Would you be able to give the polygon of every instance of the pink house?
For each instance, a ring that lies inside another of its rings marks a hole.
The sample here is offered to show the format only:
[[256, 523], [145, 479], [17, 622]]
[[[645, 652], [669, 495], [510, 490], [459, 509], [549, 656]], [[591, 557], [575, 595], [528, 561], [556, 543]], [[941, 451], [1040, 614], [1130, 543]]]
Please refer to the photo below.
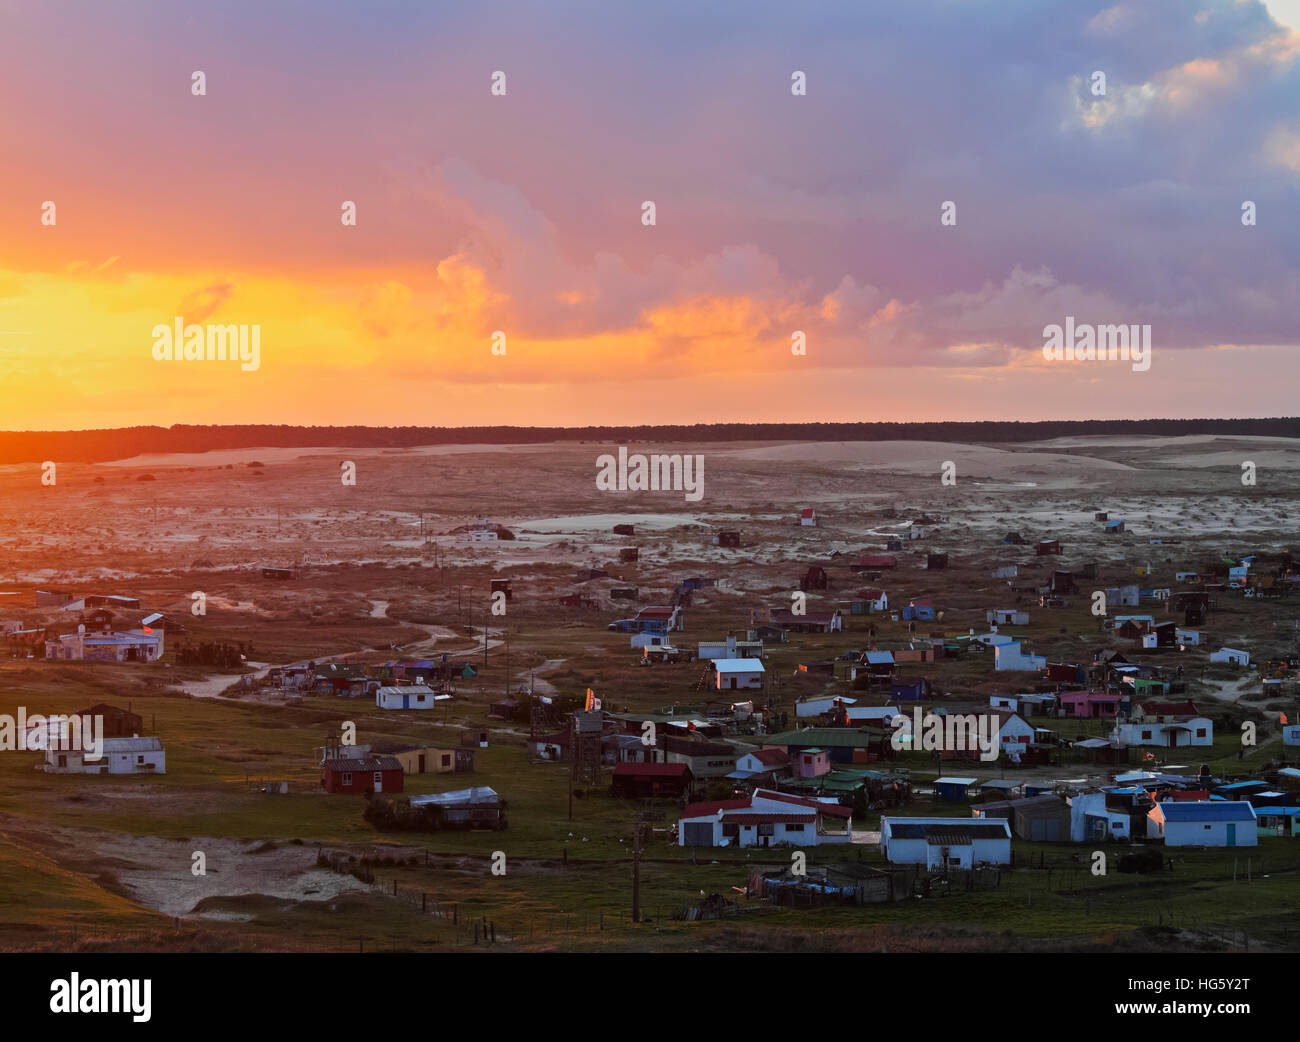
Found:
[[1066, 717], [1095, 718], [1110, 718], [1118, 715], [1121, 698], [1119, 694], [1102, 694], [1082, 691], [1063, 692], [1057, 697]]
[[808, 748], [797, 753], [796, 773], [798, 777], [808, 779], [819, 777], [830, 771], [829, 751], [818, 748]]

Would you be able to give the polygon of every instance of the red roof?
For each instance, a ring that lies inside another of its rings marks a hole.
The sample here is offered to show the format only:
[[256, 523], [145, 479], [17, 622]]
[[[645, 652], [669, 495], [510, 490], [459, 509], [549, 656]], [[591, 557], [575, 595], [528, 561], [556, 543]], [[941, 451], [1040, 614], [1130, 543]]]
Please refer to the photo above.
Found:
[[670, 606], [648, 606], [641, 609], [636, 619], [653, 620], [667, 620], [671, 618], [676, 609]]
[[884, 594], [883, 590], [862, 590], [859, 595], [862, 599], [869, 600], [879, 600]]
[[638, 763], [620, 763], [614, 769], [614, 776], [654, 776], [675, 777], [683, 774], [689, 769], [686, 764], [675, 763], [671, 764], [667, 763], [644, 764]]
[[769, 766], [777, 766], [788, 762], [788, 754], [784, 751], [774, 748], [766, 748], [753, 751], [750, 755], [752, 755], [762, 763]]
[[853, 563], [853, 567], [870, 568], [891, 568], [896, 566], [896, 558], [891, 555], [866, 555], [858, 559]]
[[1179, 702], [1164, 702], [1154, 701], [1143, 703], [1142, 708], [1145, 714], [1155, 716], [1193, 716], [1197, 715], [1196, 707], [1190, 699]]
[[814, 508], [804, 508], [801, 512], [801, 516], [805, 518], [811, 518], [814, 514]]

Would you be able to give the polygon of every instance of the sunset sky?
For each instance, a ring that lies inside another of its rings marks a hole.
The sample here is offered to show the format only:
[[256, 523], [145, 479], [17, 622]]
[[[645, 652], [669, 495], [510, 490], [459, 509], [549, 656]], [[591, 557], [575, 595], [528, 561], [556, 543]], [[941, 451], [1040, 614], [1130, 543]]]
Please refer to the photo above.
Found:
[[[743, 421], [1111, 418], [1295, 415], [1300, 373], [1300, 31], [1300, 2], [1244, 0], [964, 0], [471, 4], [428, 2], [0, 2], [0, 429], [74, 429], [150, 423], [459, 424], [561, 425]], [[1073, 315], [1078, 323], [1151, 325], [1152, 367], [1044, 360], [1042, 327]], [[185, 321], [261, 326], [261, 366], [153, 360], [153, 326]], [[807, 333], [807, 356], [791, 355], [793, 331]], [[956, 202], [957, 225], [940, 225], [941, 204]], [[340, 223], [342, 202], [356, 202], [357, 226]], [[807, 96], [791, 94], [793, 72], [807, 74]], [[1258, 224], [1242, 226], [1242, 202], [1255, 203]], [[493, 331], [506, 332], [506, 355], [491, 353]], [[193, 71], [206, 74], [206, 96], [191, 93]], [[506, 73], [506, 96], [490, 93], [495, 71]], [[655, 202], [657, 224], [642, 225], [644, 200]], [[1090, 90], [1096, 70], [1106, 73], [1105, 97]], [[56, 224], [41, 223], [44, 202], [56, 203]]]

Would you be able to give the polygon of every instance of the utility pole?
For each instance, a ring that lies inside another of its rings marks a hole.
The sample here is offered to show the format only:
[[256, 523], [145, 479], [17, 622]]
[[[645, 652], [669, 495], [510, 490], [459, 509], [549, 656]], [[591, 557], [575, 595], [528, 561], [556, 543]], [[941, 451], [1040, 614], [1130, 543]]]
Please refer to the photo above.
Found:
[[641, 920], [640, 911], [640, 896], [639, 891], [640, 881], [639, 874], [641, 851], [641, 834], [642, 826], [638, 821], [634, 828], [633, 884], [632, 897], [632, 921], [638, 924]]

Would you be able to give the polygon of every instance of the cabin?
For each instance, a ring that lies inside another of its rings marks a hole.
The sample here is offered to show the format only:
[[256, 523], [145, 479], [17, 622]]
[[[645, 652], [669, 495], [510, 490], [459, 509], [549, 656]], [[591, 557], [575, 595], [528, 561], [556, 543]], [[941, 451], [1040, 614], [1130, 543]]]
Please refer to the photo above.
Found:
[[1113, 535], [1122, 534], [1125, 530], [1125, 525], [1124, 520], [1107, 520], [1102, 528], [1105, 535]]
[[360, 758], [330, 758], [323, 763], [321, 785], [325, 792], [354, 794], [370, 792], [401, 792], [404, 788], [404, 771], [402, 763], [393, 756], [372, 756]]
[[438, 694], [429, 686], [422, 684], [413, 684], [400, 686], [381, 686], [375, 690], [375, 703], [378, 708], [389, 710], [426, 710], [435, 708], [438, 702], [451, 700], [451, 694]]
[[615, 535], [634, 536], [634, 525], [630, 524], [615, 524], [612, 530]]
[[829, 580], [826, 570], [819, 566], [810, 566], [800, 581], [800, 589], [805, 591], [812, 590], [824, 590], [829, 588]]
[[1231, 847], [1258, 845], [1257, 815], [1250, 803], [1234, 801], [1196, 801], [1166, 800], [1158, 803], [1148, 812], [1148, 837], [1163, 837], [1166, 846], [1198, 846]]
[[881, 853], [889, 863], [923, 865], [932, 870], [971, 869], [983, 864], [996, 865], [1010, 864], [1011, 859], [1011, 831], [1009, 822], [1001, 819], [901, 817], [884, 816], [881, 820]]
[[816, 526], [816, 513], [814, 508], [803, 508], [801, 512], [800, 521], [801, 526]]
[[620, 563], [636, 563], [639, 559], [639, 549], [635, 547], [625, 547], [619, 549], [619, 559]]
[[1058, 555], [1062, 553], [1062, 549], [1059, 540], [1051, 539], [1053, 540], [1040, 540], [1037, 545], [1036, 550], [1036, 555], [1040, 556], [1049, 555]]
[[1209, 659], [1213, 663], [1223, 663], [1230, 664], [1240, 667], [1248, 667], [1250, 662], [1250, 653], [1246, 651], [1225, 647], [1221, 647], [1219, 651], [1210, 653]]
[[762, 689], [765, 670], [761, 660], [753, 658], [712, 659], [715, 681], [716, 690]]
[[928, 553], [926, 559], [926, 566], [927, 570], [947, 569], [948, 565], [949, 555], [946, 553]]
[[1014, 625], [1023, 626], [1029, 624], [1029, 612], [1013, 609], [995, 609], [986, 611], [986, 622], [992, 625]]
[[739, 548], [741, 545], [741, 533], [737, 530], [721, 530], [713, 538], [713, 544], [720, 547], [733, 548]]

